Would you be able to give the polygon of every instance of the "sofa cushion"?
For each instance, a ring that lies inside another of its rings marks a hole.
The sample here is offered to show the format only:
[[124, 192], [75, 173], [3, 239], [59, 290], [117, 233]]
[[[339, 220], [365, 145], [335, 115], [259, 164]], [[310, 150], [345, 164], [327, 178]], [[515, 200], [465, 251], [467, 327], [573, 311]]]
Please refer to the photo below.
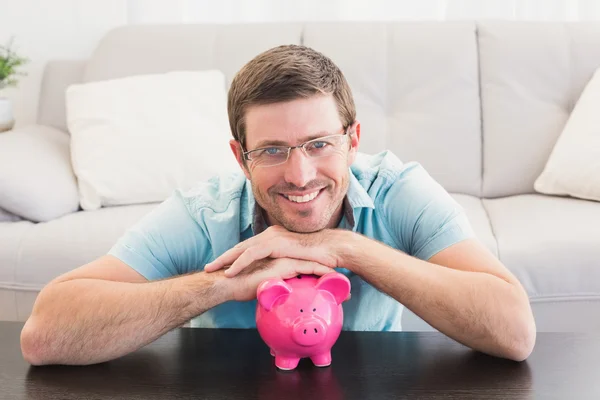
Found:
[[69, 85], [81, 82], [83, 76], [83, 72], [87, 62], [86, 60], [51, 60], [46, 65], [41, 85], [38, 111], [38, 123], [44, 125], [51, 126], [63, 131], [67, 131], [66, 117], [65, 96], [66, 90]]
[[542, 173], [535, 182], [534, 187], [540, 193], [556, 195], [568, 195], [577, 198], [600, 201], [600, 133], [597, 129], [600, 125], [600, 115], [598, 111], [600, 104], [600, 69], [598, 69], [586, 87], [569, 118], [556, 144]]
[[505, 198], [482, 200], [489, 215], [493, 231], [497, 239], [500, 260], [518, 277], [532, 299], [542, 299], [555, 300], [559, 298], [581, 299], [590, 298], [600, 298], [600, 203], [591, 201], [540, 195], [522, 195]]
[[31, 290], [39, 290], [52, 279], [64, 273], [90, 262], [107, 253], [110, 248], [126, 230], [154, 208], [158, 203], [104, 208], [96, 211], [80, 211], [49, 222], [36, 224], [26, 221], [0, 224], [0, 288]]
[[534, 182], [541, 173], [573, 107], [593, 73], [600, 65], [600, 24], [592, 22], [552, 23], [539, 22], [487, 21], [478, 24], [478, 33], [481, 79], [481, 98], [483, 133], [483, 197], [497, 197], [520, 194], [534, 194]]
[[134, 75], [163, 73], [175, 70], [197, 70], [218, 69], [224, 72], [229, 83], [240, 68], [254, 56], [274, 46], [285, 44], [300, 44], [302, 24], [285, 22], [262, 24], [179, 24], [124, 26], [112, 30], [104, 36], [90, 58], [84, 71], [83, 82], [89, 82], [126, 77]]
[[[27, 235], [36, 224], [28, 221], [21, 221], [19, 222], [8, 222], [0, 223], [0, 288], [13, 288], [16, 283], [16, 274], [19, 256], [21, 258], [20, 246]], [[37, 266], [38, 270], [41, 267]]]
[[229, 145], [231, 136], [227, 112], [227, 95], [224, 74], [218, 70], [200, 71], [177, 71], [161, 74], [151, 74], [73, 85], [67, 91], [67, 123], [72, 136], [71, 151], [74, 171], [78, 179], [79, 201], [83, 210], [94, 210], [104, 206], [143, 204], [164, 201], [176, 188], [186, 188], [221, 172], [239, 171], [239, 167]]
[[50, 220], [78, 210], [79, 206], [79, 200], [77, 192], [77, 183], [71, 165], [69, 136], [65, 133], [54, 128], [38, 125], [30, 125], [0, 135], [0, 208], [28, 220], [37, 222]]

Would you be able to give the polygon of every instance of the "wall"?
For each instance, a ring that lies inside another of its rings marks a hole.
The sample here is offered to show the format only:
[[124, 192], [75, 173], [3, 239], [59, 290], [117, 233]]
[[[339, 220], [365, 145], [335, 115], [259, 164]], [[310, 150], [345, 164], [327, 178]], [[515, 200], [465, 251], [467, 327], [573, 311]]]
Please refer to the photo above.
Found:
[[10, 97], [13, 101], [16, 127], [35, 122], [37, 115], [37, 108], [41, 78], [46, 62], [51, 59], [81, 59], [89, 56], [102, 36], [110, 29], [127, 23], [127, 0], [0, 0], [0, 43], [5, 44], [12, 35], [15, 39], [15, 46], [21, 55], [31, 59], [24, 69], [28, 76], [21, 79], [18, 89], [6, 89], [0, 95]]
[[102, 36], [110, 29], [125, 24], [160, 23], [198, 23], [209, 22], [222, 23], [311, 20], [421, 20], [470, 19], [493, 18], [525, 20], [600, 20], [600, 0], [476, 0], [282, 0], [33, 0], [0, 0], [0, 43], [5, 43], [13, 34], [20, 53], [31, 60], [26, 69], [28, 76], [22, 79], [19, 88], [5, 90], [0, 95], [10, 97], [13, 101], [17, 126], [32, 123], [36, 121], [40, 83], [45, 63], [51, 59], [83, 59], [89, 56]]

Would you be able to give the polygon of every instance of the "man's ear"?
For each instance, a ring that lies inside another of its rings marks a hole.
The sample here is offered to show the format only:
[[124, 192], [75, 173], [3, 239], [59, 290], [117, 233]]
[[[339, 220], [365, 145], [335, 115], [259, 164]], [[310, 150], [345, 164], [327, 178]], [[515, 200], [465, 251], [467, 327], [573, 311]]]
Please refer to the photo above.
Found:
[[352, 165], [354, 161], [359, 148], [360, 136], [360, 127], [361, 129], [360, 121], [356, 120], [349, 128], [349, 134], [351, 139], [349, 152], [348, 159], [348, 166]]
[[244, 173], [247, 179], [250, 179], [250, 175], [247, 166], [243, 157], [241, 145], [238, 141], [232, 139], [229, 143], [232, 151], [240, 167]]

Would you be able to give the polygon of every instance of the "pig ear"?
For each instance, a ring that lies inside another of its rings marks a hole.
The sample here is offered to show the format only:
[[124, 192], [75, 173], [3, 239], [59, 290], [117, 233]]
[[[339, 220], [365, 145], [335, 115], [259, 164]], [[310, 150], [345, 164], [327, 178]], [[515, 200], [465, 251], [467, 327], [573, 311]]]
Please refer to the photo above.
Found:
[[289, 295], [292, 290], [290, 286], [282, 280], [274, 278], [264, 281], [258, 286], [257, 291], [257, 297], [258, 301], [262, 307], [268, 311], [270, 311], [275, 302], [278, 298], [282, 296]]
[[351, 285], [349, 279], [344, 275], [340, 273], [335, 272], [333, 273], [328, 273], [322, 276], [318, 281], [316, 287], [319, 290], [323, 290], [328, 292], [332, 294], [337, 304], [340, 304], [347, 299], [350, 292]]

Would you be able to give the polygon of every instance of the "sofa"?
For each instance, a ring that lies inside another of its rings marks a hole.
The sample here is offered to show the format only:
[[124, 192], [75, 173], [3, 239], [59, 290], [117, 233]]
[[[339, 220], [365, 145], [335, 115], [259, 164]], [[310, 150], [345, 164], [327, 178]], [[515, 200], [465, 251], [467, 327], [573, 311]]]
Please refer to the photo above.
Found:
[[[529, 294], [538, 331], [596, 331], [600, 329], [600, 202], [538, 193], [534, 186], [581, 92], [600, 63], [600, 24], [579, 22], [447, 21], [400, 22], [358, 22], [273, 23], [221, 25], [200, 24], [123, 26], [106, 33], [87, 60], [53, 60], [46, 65], [40, 91], [38, 118], [35, 125], [18, 127], [12, 134], [42, 138], [51, 134], [60, 144], [64, 165], [69, 165], [69, 134], [65, 114], [65, 92], [69, 85], [151, 73], [216, 68], [224, 72], [228, 86], [237, 69], [258, 53], [276, 45], [291, 43], [308, 45], [330, 56], [342, 69], [352, 88], [362, 129], [360, 151], [370, 154], [389, 148], [404, 162], [419, 161], [465, 210], [480, 240], [515, 274]], [[55, 277], [104, 255], [126, 230], [161, 202], [104, 207], [88, 212], [75, 205], [70, 213], [39, 223], [19, 216], [0, 221], [0, 320], [26, 321], [39, 290]], [[407, 309], [402, 316], [404, 331], [434, 329]], [[14, 150], [34, 166], [46, 159], [29, 155], [28, 146]], [[52, 197], [56, 190], [50, 178], [37, 188]]]

